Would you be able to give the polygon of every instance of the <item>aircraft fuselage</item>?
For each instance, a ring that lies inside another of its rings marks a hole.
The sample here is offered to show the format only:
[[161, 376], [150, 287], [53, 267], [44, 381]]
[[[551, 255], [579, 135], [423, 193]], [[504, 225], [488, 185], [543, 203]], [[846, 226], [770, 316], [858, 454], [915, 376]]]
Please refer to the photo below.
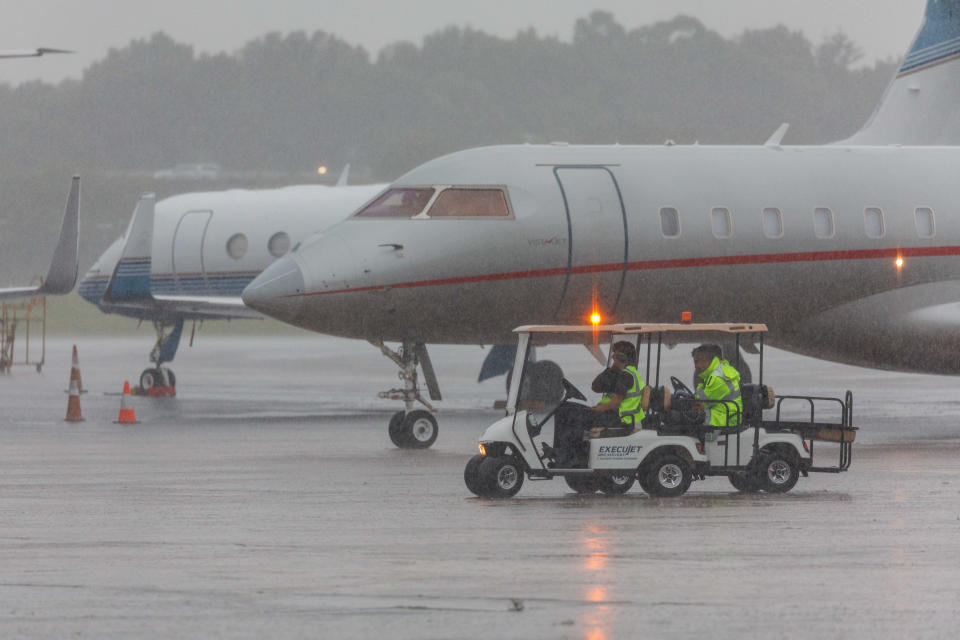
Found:
[[[917, 305], [960, 300], [960, 185], [953, 174], [960, 161], [959, 147], [524, 146], [481, 147], [436, 159], [404, 175], [390, 187], [450, 187], [503, 189], [509, 201], [509, 216], [430, 218], [430, 205], [413, 218], [353, 217], [305, 241], [299, 249], [276, 263], [244, 291], [249, 305], [304, 328], [347, 337], [437, 343], [511, 343], [511, 330], [520, 324], [582, 322], [595, 307], [606, 321], [677, 321], [682, 311], [692, 311], [697, 321], [751, 321], [769, 324], [771, 343], [820, 357], [887, 368], [960, 373], [960, 345], [951, 324], [920, 322], [909, 316]], [[828, 314], [843, 307], [847, 312], [836, 318]]]

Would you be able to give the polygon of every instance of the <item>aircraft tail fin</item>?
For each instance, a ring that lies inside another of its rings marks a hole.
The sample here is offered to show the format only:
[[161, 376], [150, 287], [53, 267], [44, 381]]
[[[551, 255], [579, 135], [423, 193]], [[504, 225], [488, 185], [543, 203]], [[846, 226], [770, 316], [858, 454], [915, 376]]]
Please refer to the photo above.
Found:
[[80, 194], [80, 176], [73, 176], [66, 203], [57, 245], [50, 266], [38, 293], [42, 295], [59, 295], [69, 293], [75, 285], [78, 277], [79, 198]]
[[347, 186], [348, 182], [350, 167], [349, 163], [344, 166], [344, 167], [337, 181], [335, 186], [339, 187], [342, 186]]
[[37, 296], [66, 294], [73, 290], [78, 277], [78, 251], [80, 176], [73, 176], [61, 224], [58, 242], [45, 278], [41, 284], [36, 286], [0, 289], [0, 300], [16, 299]]
[[835, 144], [860, 145], [960, 145], [960, 0], [928, 0], [923, 23], [899, 69], [883, 95], [876, 109], [861, 130], [851, 137]]
[[80, 176], [73, 176], [61, 224], [58, 242], [45, 278], [39, 286], [0, 289], [0, 300], [14, 299], [38, 296], [67, 294], [74, 289], [78, 276], [79, 197], [80, 193]]
[[152, 237], [154, 222], [155, 196], [152, 192], [141, 196], [137, 203], [127, 232], [123, 249], [103, 297], [104, 302], [129, 302], [146, 300], [151, 298], [150, 276], [152, 260]]

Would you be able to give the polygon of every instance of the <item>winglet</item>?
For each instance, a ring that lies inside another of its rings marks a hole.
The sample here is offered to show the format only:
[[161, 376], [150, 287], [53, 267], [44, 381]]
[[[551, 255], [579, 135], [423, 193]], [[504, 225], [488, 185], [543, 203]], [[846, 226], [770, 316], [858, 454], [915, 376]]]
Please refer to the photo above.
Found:
[[765, 146], [772, 148], [779, 148], [783, 138], [785, 135], [789, 127], [789, 123], [782, 123], [779, 128], [775, 131], [765, 143]]
[[339, 187], [342, 186], [347, 186], [348, 176], [349, 176], [350, 164], [346, 164], [339, 177], [337, 181], [335, 186]]
[[141, 195], [134, 210], [127, 232], [122, 252], [103, 296], [104, 302], [126, 302], [151, 298], [150, 275], [152, 259], [152, 235], [154, 223], [155, 196], [152, 192]]
[[75, 285], [78, 277], [78, 245], [79, 221], [80, 176], [73, 176], [61, 225], [58, 242], [49, 268], [41, 286], [38, 291], [38, 295], [59, 295], [69, 293]]

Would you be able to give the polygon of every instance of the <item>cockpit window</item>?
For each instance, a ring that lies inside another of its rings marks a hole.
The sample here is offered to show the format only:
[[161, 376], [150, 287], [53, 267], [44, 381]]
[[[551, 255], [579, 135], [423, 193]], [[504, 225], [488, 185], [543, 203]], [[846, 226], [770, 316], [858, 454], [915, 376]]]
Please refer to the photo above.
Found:
[[436, 189], [430, 188], [394, 188], [387, 191], [357, 213], [355, 217], [386, 218], [405, 217], [409, 218], [420, 214], [433, 195]]
[[447, 188], [441, 192], [428, 212], [429, 217], [433, 218], [442, 217], [504, 217], [509, 216], [509, 208], [503, 190], [499, 189], [465, 188]]

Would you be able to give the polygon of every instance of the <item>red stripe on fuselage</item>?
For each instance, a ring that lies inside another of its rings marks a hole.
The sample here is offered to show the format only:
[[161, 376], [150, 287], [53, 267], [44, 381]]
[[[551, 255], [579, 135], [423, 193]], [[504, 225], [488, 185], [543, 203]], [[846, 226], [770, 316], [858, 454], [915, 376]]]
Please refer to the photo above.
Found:
[[[844, 260], [887, 259], [918, 257], [939, 257], [960, 255], [960, 246], [926, 247], [786, 253], [704, 257], [628, 262], [625, 270], [632, 271], [713, 266], [729, 266], [801, 262], [818, 262]], [[435, 286], [543, 277], [562, 276], [567, 274], [567, 268], [559, 268], [445, 278], [403, 283], [294, 294], [285, 297], [299, 297], [405, 288]], [[623, 263], [608, 264], [573, 267], [569, 272], [574, 275], [623, 270]]]

